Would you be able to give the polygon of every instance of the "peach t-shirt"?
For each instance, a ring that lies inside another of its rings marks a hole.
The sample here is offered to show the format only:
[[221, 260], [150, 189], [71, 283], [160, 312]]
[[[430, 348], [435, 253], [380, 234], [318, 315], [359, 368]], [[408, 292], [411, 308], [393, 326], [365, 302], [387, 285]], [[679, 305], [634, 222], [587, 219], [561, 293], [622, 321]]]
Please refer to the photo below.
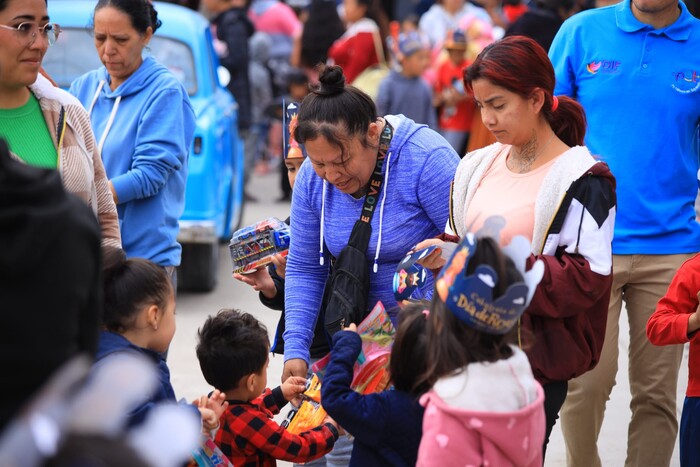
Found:
[[502, 216], [506, 222], [505, 226], [501, 232], [501, 246], [508, 245], [513, 237], [520, 234], [531, 242], [534, 228], [534, 210], [536, 198], [544, 178], [557, 158], [530, 172], [522, 174], [511, 172], [506, 165], [506, 159], [511, 147], [506, 144], [486, 172], [475, 192], [474, 196], [465, 213], [466, 225], [471, 232], [476, 232], [482, 227], [485, 220], [492, 216]]

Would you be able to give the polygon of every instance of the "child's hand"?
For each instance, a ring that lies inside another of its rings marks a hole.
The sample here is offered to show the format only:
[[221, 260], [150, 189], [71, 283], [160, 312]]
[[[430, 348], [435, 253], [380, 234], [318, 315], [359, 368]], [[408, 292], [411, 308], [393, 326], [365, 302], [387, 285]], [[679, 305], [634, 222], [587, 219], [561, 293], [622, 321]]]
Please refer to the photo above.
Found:
[[277, 274], [281, 278], [285, 278], [286, 270], [287, 256], [283, 256], [280, 254], [276, 254], [271, 257], [271, 262], [275, 265], [275, 269]]
[[228, 406], [228, 402], [224, 400], [226, 395], [217, 389], [215, 389], [210, 398], [203, 394], [199, 399], [194, 401], [194, 405], [198, 407], [202, 418], [203, 427], [203, 431], [207, 433], [218, 428], [219, 424], [219, 420]]
[[445, 242], [441, 240], [433, 238], [419, 242], [413, 249], [413, 251], [418, 251], [433, 245], [438, 247], [428, 255], [417, 261], [417, 263], [423, 266], [424, 268], [432, 270], [441, 268], [445, 265], [446, 261], [442, 256], [442, 249]]
[[284, 396], [285, 400], [289, 401], [302, 394], [306, 389], [306, 378], [297, 376], [291, 376], [285, 380], [280, 387]]
[[220, 418], [228, 407], [228, 403], [225, 399], [225, 394], [217, 389], [215, 389], [212, 393], [210, 397], [205, 396], [201, 396], [199, 400], [198, 407], [204, 407], [214, 411], [218, 418]]
[[208, 435], [219, 427], [219, 418], [213, 410], [203, 407], [198, 407], [201, 416], [202, 424], [202, 434]]
[[444, 89], [442, 94], [443, 104], [449, 106], [453, 106], [458, 103], [460, 99], [460, 95], [457, 91], [451, 88]]
[[242, 274], [234, 273], [233, 277], [238, 280], [253, 287], [254, 290], [262, 292], [262, 293], [266, 298], [271, 299], [275, 297], [277, 293], [275, 285], [266, 267], [264, 266], [248, 274]]
[[[694, 313], [689, 316], [688, 323], [688, 329], [687, 333], [689, 337], [694, 333], [700, 329], [700, 304]], [[698, 296], [700, 300], [700, 292], [698, 292]]]
[[700, 329], [700, 311], [696, 310], [689, 318], [688, 327], [688, 335], [695, 332]]
[[357, 325], [354, 323], [349, 323], [351, 324], [342, 330], [357, 333]]

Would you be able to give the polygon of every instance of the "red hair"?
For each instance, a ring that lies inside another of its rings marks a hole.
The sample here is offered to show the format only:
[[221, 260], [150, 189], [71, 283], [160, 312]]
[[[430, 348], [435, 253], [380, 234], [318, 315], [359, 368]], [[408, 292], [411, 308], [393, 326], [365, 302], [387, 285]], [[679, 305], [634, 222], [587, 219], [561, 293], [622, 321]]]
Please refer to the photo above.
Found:
[[553, 95], [555, 80], [554, 69], [544, 49], [536, 41], [524, 36], [510, 36], [486, 46], [473, 63], [464, 72], [464, 84], [469, 91], [473, 93], [472, 82], [479, 79], [485, 79], [494, 85], [504, 88], [525, 98], [529, 98], [538, 88], [544, 90], [544, 102], [541, 112], [557, 136], [568, 146], [583, 145], [586, 128], [586, 119], [584, 110], [578, 102], [566, 96], [558, 96], [558, 106], [553, 110]]

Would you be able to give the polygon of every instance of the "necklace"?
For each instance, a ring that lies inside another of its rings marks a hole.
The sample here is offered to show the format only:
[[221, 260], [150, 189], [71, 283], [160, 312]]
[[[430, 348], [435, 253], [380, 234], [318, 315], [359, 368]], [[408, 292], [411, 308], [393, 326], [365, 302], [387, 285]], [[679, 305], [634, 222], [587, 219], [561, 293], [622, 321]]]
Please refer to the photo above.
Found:
[[[534, 152], [530, 157], [527, 153], [533, 151], [528, 147], [531, 143], [527, 143], [523, 148], [523, 152], [517, 157], [509, 157], [508, 160], [513, 166], [516, 162], [518, 166], [518, 173], [525, 173], [529, 172], [531, 167], [534, 162], [544, 151], [552, 141], [556, 135], [553, 131], [552, 135], [546, 143], [536, 152]], [[510, 156], [513, 156], [513, 149], [511, 148]], [[508, 167], [514, 169], [516, 167]]]

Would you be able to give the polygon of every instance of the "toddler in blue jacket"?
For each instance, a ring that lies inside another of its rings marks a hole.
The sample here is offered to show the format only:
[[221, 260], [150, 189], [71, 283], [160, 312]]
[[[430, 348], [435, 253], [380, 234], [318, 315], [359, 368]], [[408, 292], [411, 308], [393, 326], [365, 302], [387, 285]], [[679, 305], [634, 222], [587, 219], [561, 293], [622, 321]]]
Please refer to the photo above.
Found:
[[415, 466], [422, 433], [423, 408], [418, 401], [419, 397], [429, 389], [426, 383], [416, 383], [425, 370], [427, 303], [410, 303], [399, 312], [397, 333], [391, 352], [390, 365], [391, 381], [395, 389], [363, 396], [351, 388], [354, 364], [360, 354], [362, 342], [354, 323], [334, 336], [331, 357], [322, 382], [322, 404], [327, 413], [355, 439], [350, 466]]

